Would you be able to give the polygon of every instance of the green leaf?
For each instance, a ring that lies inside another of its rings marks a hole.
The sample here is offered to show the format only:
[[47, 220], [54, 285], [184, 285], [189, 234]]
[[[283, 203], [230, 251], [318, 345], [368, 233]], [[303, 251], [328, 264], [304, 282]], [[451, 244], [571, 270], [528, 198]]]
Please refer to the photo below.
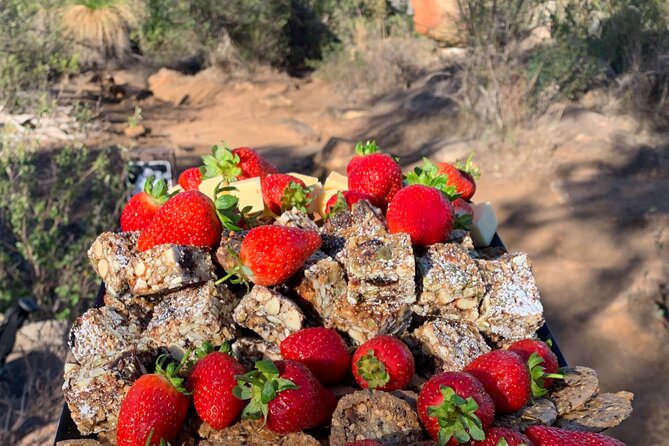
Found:
[[358, 142], [355, 147], [355, 154], [362, 156], [377, 153], [381, 150], [374, 140], [369, 140], [365, 142]]
[[265, 374], [270, 375], [274, 375], [278, 376], [279, 372], [275, 365], [273, 361], [269, 360], [261, 360], [255, 362], [255, 366], [257, 370]]
[[274, 387], [272, 381], [265, 381], [265, 382], [262, 388], [261, 401], [263, 404], [267, 404], [274, 399], [277, 395], [276, 389]]

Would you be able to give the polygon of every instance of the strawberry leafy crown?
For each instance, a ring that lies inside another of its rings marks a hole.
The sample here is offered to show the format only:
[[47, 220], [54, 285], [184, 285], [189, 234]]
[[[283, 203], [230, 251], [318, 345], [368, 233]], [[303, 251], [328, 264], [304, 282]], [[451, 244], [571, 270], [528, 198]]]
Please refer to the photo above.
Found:
[[473, 162], [473, 158], [474, 154], [472, 151], [467, 158], [464, 163], [457, 161], [454, 165], [457, 169], [470, 175], [473, 179], [478, 180], [480, 177], [480, 171], [478, 167]]
[[178, 192], [174, 192], [170, 194], [167, 193], [167, 185], [166, 180], [162, 179], [155, 180], [155, 176], [151, 175], [146, 180], [144, 186], [144, 192], [152, 198], [162, 204], [166, 202], [170, 198]]
[[251, 419], [256, 420], [262, 417], [265, 425], [267, 423], [268, 413], [268, 403], [275, 399], [278, 394], [284, 391], [299, 388], [293, 381], [282, 378], [275, 364], [270, 360], [260, 360], [255, 363], [255, 370], [249, 372], [243, 375], [234, 376], [238, 384], [233, 389], [233, 395], [237, 398], [244, 401], [249, 401], [242, 413], [242, 419]]
[[423, 158], [423, 166], [415, 167], [413, 171], [408, 173], [405, 178], [405, 183], [408, 185], [419, 184], [435, 188], [441, 191], [449, 201], [454, 201], [460, 196], [457, 192], [456, 187], [448, 185], [448, 176], [445, 174], [440, 174], [437, 167], [427, 158]]
[[238, 189], [232, 186], [221, 187], [222, 181], [216, 188], [214, 194], [216, 198], [214, 203], [217, 215], [223, 227], [229, 230], [236, 231], [242, 230], [238, 225], [243, 222], [250, 226], [254, 225], [256, 220], [257, 215], [251, 214], [252, 206], [246, 206], [240, 210], [238, 206], [240, 200], [236, 196], [228, 194], [221, 194], [224, 192], [235, 191]]
[[356, 364], [359, 375], [367, 382], [369, 389], [375, 389], [386, 385], [390, 380], [390, 376], [386, 369], [385, 365], [375, 356], [374, 352], [371, 348], [366, 354], [361, 357]]
[[229, 354], [231, 354], [231, 350], [230, 345], [226, 342], [223, 343], [217, 351], [210, 342], [206, 341], [199, 347], [194, 351], [194, 354], [197, 359], [202, 359], [211, 353], [215, 352], [219, 352]]
[[281, 200], [281, 210], [284, 211], [291, 209], [296, 209], [306, 213], [308, 207], [312, 200], [311, 189], [303, 186], [295, 181], [291, 181], [285, 188]]
[[202, 158], [204, 165], [200, 168], [202, 175], [202, 179], [204, 180], [216, 177], [220, 175], [227, 181], [236, 181], [242, 172], [240, 165], [240, 157], [231, 151], [229, 147], [225, 142], [220, 145], [216, 145], [212, 146], [212, 154], [203, 156]]
[[[502, 437], [502, 438], [499, 439], [496, 445], [497, 446], [509, 446], [509, 444], [506, 439]], [[527, 446], [527, 444], [525, 443], [521, 443], [517, 445], [520, 446]]]
[[363, 156], [380, 152], [380, 148], [377, 144], [375, 140], [369, 140], [365, 142], [358, 142], [355, 147], [356, 156], [357, 155]]
[[251, 269], [243, 264], [240, 256], [232, 247], [228, 246], [227, 249], [228, 255], [234, 260], [233, 265], [225, 269], [226, 275], [215, 281], [216, 285], [225, 282], [223, 281], [229, 280], [231, 284], [244, 284], [248, 293], [250, 290], [250, 282], [252, 281], [253, 273]]
[[453, 437], [459, 443], [466, 443], [472, 440], [479, 441], [486, 440], [481, 421], [475, 413], [479, 406], [472, 397], [464, 398], [457, 394], [451, 387], [442, 385], [440, 389], [443, 400], [440, 404], [427, 407], [427, 412], [428, 416], [436, 418], [440, 428], [438, 434], [438, 442], [440, 446], [445, 446]]
[[325, 218], [326, 220], [330, 218], [339, 212], [348, 210], [348, 205], [345, 197], [341, 191], [336, 192], [336, 200], [329, 210]]
[[548, 391], [545, 387], [545, 379], [549, 378], [554, 379], [564, 379], [564, 375], [556, 373], [546, 373], [545, 369], [543, 365], [544, 359], [535, 352], [534, 351], [528, 359], [527, 363], [531, 374], [531, 388], [533, 397], [541, 397], [547, 395]]
[[158, 357], [156, 362], [155, 373], [167, 379], [177, 391], [186, 395], [188, 394], [183, 384], [183, 378], [178, 376], [179, 371], [188, 363], [191, 352], [191, 350], [186, 350], [181, 361], [177, 364], [171, 361], [165, 366], [165, 362], [171, 357], [167, 354], [163, 354]]
[[[145, 443], [145, 446], [151, 446], [152, 444], [152, 439], [155, 432], [155, 431], [156, 430], [152, 429], [149, 434]], [[171, 444], [163, 438], [161, 438], [159, 443], [158, 446], [171, 446]]]

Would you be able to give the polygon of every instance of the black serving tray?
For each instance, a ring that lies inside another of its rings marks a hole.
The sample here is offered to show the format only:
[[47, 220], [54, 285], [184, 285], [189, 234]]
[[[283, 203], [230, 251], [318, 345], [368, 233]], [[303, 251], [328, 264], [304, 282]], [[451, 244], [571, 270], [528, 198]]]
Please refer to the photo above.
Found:
[[[54, 442], [54, 446], [57, 442], [65, 440], [70, 440], [88, 438], [94, 438], [94, 436], [85, 437], [79, 433], [78, 429], [72, 419], [68, 406], [64, 404]], [[545, 341], [552, 340], [552, 350], [557, 356], [560, 367], [566, 367], [567, 363], [560, 349], [557, 341], [549, 328], [548, 321], [542, 327], [537, 330], [537, 334], [540, 339]], [[104, 305], [103, 301], [104, 291], [104, 284], [101, 282], [94, 304], [96, 308]], [[506, 248], [497, 233], [489, 246], [493, 247]]]

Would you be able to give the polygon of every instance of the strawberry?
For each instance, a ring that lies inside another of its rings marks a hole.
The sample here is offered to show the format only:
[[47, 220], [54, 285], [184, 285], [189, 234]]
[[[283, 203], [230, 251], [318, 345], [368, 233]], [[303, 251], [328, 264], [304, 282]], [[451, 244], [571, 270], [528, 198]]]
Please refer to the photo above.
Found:
[[409, 384], [412, 379], [415, 369], [414, 359], [408, 347], [400, 340], [391, 336], [378, 336], [365, 342], [356, 349], [352, 359], [352, 369], [354, 377], [359, 386], [364, 389], [369, 388], [387, 391], [403, 389]]
[[367, 440], [359, 440], [352, 442], [348, 442], [343, 446], [383, 446], [382, 444], [375, 440], [371, 440], [365, 439]]
[[534, 446], [626, 446], [623, 442], [602, 434], [589, 432], [573, 431], [547, 426], [536, 425], [526, 428], [525, 435], [533, 442]]
[[417, 411], [420, 419], [431, 438], [439, 442], [440, 446], [465, 443], [471, 440], [483, 441], [485, 438], [483, 429], [491, 425], [494, 419], [494, 405], [492, 399], [485, 391], [481, 383], [470, 374], [462, 372], [444, 372], [434, 376], [423, 385], [417, 401]]
[[479, 178], [480, 174], [478, 170], [472, 162], [472, 155], [470, 155], [465, 164], [455, 163], [457, 164], [452, 164], [443, 162], [435, 164], [439, 174], [445, 174], [448, 178], [447, 185], [455, 187], [457, 192], [464, 200], [469, 201], [473, 196], [476, 190], [476, 184], [475, 180]]
[[377, 145], [375, 141], [369, 141], [369, 140], [364, 143], [360, 142], [356, 143], [355, 150], [356, 155], [352, 158], [347, 166], [347, 175], [350, 175], [353, 170], [357, 167], [359, 162], [366, 156], [371, 154], [378, 153], [380, 150], [379, 146]]
[[462, 229], [468, 232], [473, 222], [473, 215], [474, 217], [473, 209], [469, 203], [465, 201], [461, 198], [456, 198], [452, 203], [454, 210], [454, 229]]
[[452, 230], [454, 222], [453, 207], [441, 191], [435, 188], [418, 184], [405, 187], [398, 192], [389, 204], [386, 216], [390, 233], [408, 233], [411, 238], [412, 244], [416, 246], [426, 246], [445, 241]]
[[528, 403], [531, 397], [531, 376], [527, 365], [521, 356], [514, 352], [506, 350], [495, 350], [478, 357], [463, 369], [477, 378], [494, 401], [495, 409], [498, 413], [511, 413], [517, 411]]
[[187, 390], [192, 394], [194, 406], [199, 417], [213, 428], [219, 430], [229, 426], [240, 414], [245, 406], [244, 402], [233, 396], [232, 390], [237, 384], [235, 376], [246, 373], [244, 367], [234, 358], [228, 354], [230, 347], [226, 344], [218, 351], [214, 351], [210, 343], [206, 343], [196, 351], [197, 362], [191, 371], [187, 381]]
[[193, 167], [187, 169], [182, 172], [178, 179], [178, 183], [184, 191], [193, 190], [197, 190], [202, 181], [202, 173], [200, 169], [201, 168]]
[[306, 366], [296, 361], [284, 360], [273, 362], [269, 360], [256, 361], [256, 370], [237, 377], [238, 384], [233, 391], [236, 397], [245, 401], [249, 401], [242, 413], [242, 419], [258, 419], [263, 418], [266, 425], [270, 430], [279, 433], [285, 433], [296, 432], [322, 425], [329, 422], [336, 405], [336, 397], [322, 386]]
[[193, 190], [180, 193], [169, 199], [159, 210], [146, 228], [141, 233], [138, 240], [137, 247], [140, 251], [145, 251], [155, 246], [163, 244], [174, 244], [213, 248], [220, 242], [222, 227], [213, 202], [205, 195], [198, 191]]
[[383, 207], [385, 203], [370, 195], [354, 191], [341, 191], [329, 198], [325, 206], [326, 216], [333, 215], [340, 211], [350, 209], [354, 203], [364, 199], [370, 202], [374, 206], [379, 208]]
[[[314, 231], [276, 225], [263, 225], [251, 229], [242, 241], [238, 257], [238, 263], [229, 267], [226, 271], [227, 275], [218, 281], [219, 283], [233, 276], [232, 283], [245, 283], [252, 282], [258, 285], [270, 286], [282, 283], [292, 276], [321, 245], [320, 235]], [[229, 252], [233, 256], [238, 256], [233, 252]]]
[[154, 177], [150, 176], [146, 180], [143, 191], [136, 194], [127, 202], [122, 211], [120, 219], [121, 227], [121, 231], [141, 231], [148, 225], [160, 207], [171, 197], [167, 193], [167, 184], [163, 178], [154, 182]]
[[532, 377], [532, 392], [534, 397], [545, 396], [555, 379], [562, 379], [563, 375], [559, 373], [559, 365], [557, 357], [553, 352], [548, 344], [539, 340], [527, 339], [515, 342], [508, 347], [508, 350], [513, 351], [520, 355], [527, 363]]
[[379, 153], [374, 153], [364, 156], [358, 157], [353, 166], [347, 169], [348, 177], [348, 190], [359, 192], [372, 196], [386, 204], [390, 202], [395, 194], [402, 186], [402, 174], [400, 166], [397, 163], [390, 155]]
[[501, 427], [493, 427], [485, 430], [485, 440], [483, 441], [473, 443], [474, 446], [533, 446], [533, 443], [524, 435], [519, 432], [509, 428]]
[[280, 347], [281, 354], [283, 358], [297, 361], [307, 366], [317, 379], [324, 385], [332, 385], [341, 382], [348, 372], [351, 361], [351, 356], [343, 339], [335, 330], [322, 327], [304, 329], [290, 335], [281, 342]]
[[[174, 440], [184, 421], [189, 405], [189, 400], [182, 385], [182, 379], [176, 376], [187, 360], [190, 352], [187, 352], [180, 364], [176, 366], [171, 362], [164, 368], [167, 355], [160, 356], [157, 361], [155, 373], [144, 375], [134, 382], [123, 399], [118, 416], [117, 441], [117, 446], [145, 446], [146, 444], [157, 445], [163, 440], [168, 442]], [[152, 442], [146, 441], [151, 434]]]
[[239, 166], [241, 170], [241, 174], [238, 179], [243, 179], [255, 177], [264, 177], [268, 175], [278, 173], [278, 170], [276, 166], [261, 156], [253, 149], [246, 147], [240, 147], [232, 150], [233, 154], [239, 157]]
[[262, 178], [261, 184], [263, 200], [268, 209], [276, 215], [280, 215], [283, 211], [295, 208], [306, 212], [311, 199], [311, 192], [302, 180], [287, 174], [273, 174]]

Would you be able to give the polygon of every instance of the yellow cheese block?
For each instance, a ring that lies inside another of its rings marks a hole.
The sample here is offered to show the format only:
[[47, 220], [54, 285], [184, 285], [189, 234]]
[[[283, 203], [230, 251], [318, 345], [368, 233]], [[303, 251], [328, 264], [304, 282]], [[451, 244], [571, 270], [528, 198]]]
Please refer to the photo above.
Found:
[[294, 177], [295, 177], [303, 181], [307, 187], [309, 187], [318, 183], [320, 184], [320, 182], [318, 178], [310, 176], [292, 172], [287, 174]]
[[182, 187], [181, 186], [177, 184], [169, 190], [168, 189], [168, 194], [173, 194], [180, 193], [184, 191]]
[[321, 217], [325, 218], [326, 214], [325, 213], [325, 208], [327, 203], [331, 197], [337, 194], [340, 190], [326, 190], [324, 189], [318, 198], [317, 206], [318, 212], [321, 216]]
[[[209, 197], [212, 201], [216, 200], [214, 194], [216, 187], [224, 181], [223, 176], [219, 176], [204, 180], [201, 183], [198, 187], [198, 190]], [[225, 187], [224, 183], [221, 187]]]
[[249, 206], [251, 207], [250, 213], [263, 212], [265, 209], [264, 202], [262, 197], [261, 182], [259, 176], [231, 183], [228, 185], [237, 189], [235, 190], [225, 191], [224, 193], [236, 196], [239, 200], [238, 206], [240, 210]]
[[323, 186], [324, 189], [327, 190], [348, 191], [348, 177], [333, 171], [329, 175], [326, 180]]

